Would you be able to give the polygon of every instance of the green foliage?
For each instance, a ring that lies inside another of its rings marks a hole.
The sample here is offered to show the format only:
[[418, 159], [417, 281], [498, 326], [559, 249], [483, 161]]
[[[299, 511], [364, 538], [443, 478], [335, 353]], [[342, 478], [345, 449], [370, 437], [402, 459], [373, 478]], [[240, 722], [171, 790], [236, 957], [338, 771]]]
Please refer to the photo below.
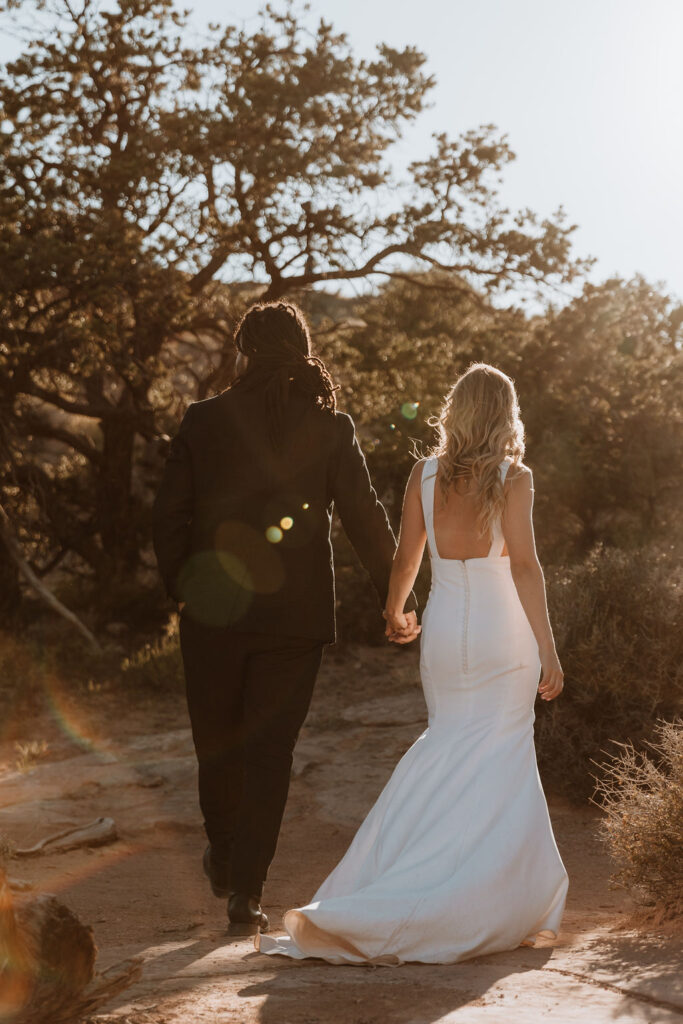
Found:
[[632, 741], [639, 745], [651, 738], [655, 719], [679, 716], [683, 707], [683, 601], [681, 564], [672, 564], [670, 552], [647, 548], [640, 552], [597, 547], [583, 563], [557, 573], [548, 581], [549, 604], [559, 655], [566, 676], [563, 694], [548, 706], [539, 707], [535, 725], [539, 765], [544, 780], [571, 796], [588, 796], [593, 783], [591, 761], [597, 759], [610, 741]]
[[669, 722], [659, 720], [654, 731], [655, 741], [648, 745], [654, 756], [636, 750], [631, 743], [622, 744], [622, 749], [601, 765], [601, 779], [598, 789], [606, 814], [601, 826], [603, 836], [617, 865], [615, 881], [629, 889], [638, 901], [662, 906], [669, 917], [683, 913], [683, 720]]
[[632, 281], [610, 280], [599, 286], [587, 285], [579, 299], [537, 326], [523, 353], [518, 374], [530, 441], [530, 462], [536, 471], [541, 550], [554, 561], [577, 557], [598, 542], [629, 549], [648, 543], [657, 536], [670, 544], [681, 538], [678, 512], [683, 495], [681, 475], [671, 471], [683, 458], [683, 415], [679, 398], [683, 384], [681, 309], [638, 277]]
[[[394, 523], [398, 522], [402, 494], [413, 460], [413, 441], [419, 449], [430, 446], [435, 436], [427, 421], [438, 412], [449, 386], [473, 359], [492, 362], [515, 378], [527, 431], [528, 457], [535, 479], [535, 517], [539, 547], [544, 563], [559, 564], [581, 560], [597, 542], [631, 549], [657, 538], [680, 539], [678, 509], [683, 498], [683, 480], [672, 468], [683, 461], [682, 411], [678, 397], [683, 389], [683, 359], [680, 309], [640, 278], [589, 286], [563, 310], [528, 319], [517, 310], [500, 310], [481, 302], [476, 295], [445, 287], [442, 278], [431, 276], [390, 285], [380, 295], [355, 306], [354, 315], [363, 325], [323, 337], [321, 348], [342, 384], [341, 401], [356, 418], [379, 493], [387, 498]], [[416, 419], [407, 419], [401, 410], [405, 403], [418, 403]]]

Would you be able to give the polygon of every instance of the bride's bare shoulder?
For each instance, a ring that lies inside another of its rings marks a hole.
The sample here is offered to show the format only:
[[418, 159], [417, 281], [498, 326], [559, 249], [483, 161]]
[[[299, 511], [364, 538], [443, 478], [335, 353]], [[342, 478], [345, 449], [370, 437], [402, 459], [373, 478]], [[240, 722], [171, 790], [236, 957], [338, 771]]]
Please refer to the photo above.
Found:
[[408, 482], [413, 483], [421, 481], [422, 473], [426, 464], [429, 460], [426, 458], [416, 459], [413, 465], [409, 477]]
[[513, 463], [511, 464], [507, 475], [509, 479], [513, 479], [519, 476], [531, 476], [532, 472], [531, 468], [521, 461], [518, 463]]
[[513, 485], [516, 489], [523, 488], [527, 488], [533, 491], [533, 474], [531, 468], [522, 462], [511, 464], [506, 477], [506, 480], [512, 488]]

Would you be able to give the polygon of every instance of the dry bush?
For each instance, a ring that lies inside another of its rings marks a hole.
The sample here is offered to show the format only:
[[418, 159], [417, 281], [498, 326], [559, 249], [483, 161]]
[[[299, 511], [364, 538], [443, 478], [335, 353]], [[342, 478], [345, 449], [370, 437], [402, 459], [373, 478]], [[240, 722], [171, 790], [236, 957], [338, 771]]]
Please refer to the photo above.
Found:
[[584, 563], [548, 580], [550, 611], [565, 676], [565, 692], [548, 707], [538, 708], [536, 719], [536, 740], [540, 770], [544, 781], [569, 795], [585, 799], [594, 787], [592, 760], [598, 758], [611, 740], [634, 743], [638, 748], [652, 736], [656, 718], [672, 719], [681, 713], [683, 702], [683, 589], [670, 556], [649, 549], [639, 552], [597, 547]]
[[121, 679], [124, 685], [140, 691], [145, 690], [167, 692], [176, 692], [184, 687], [184, 677], [181, 653], [178, 641], [178, 616], [174, 613], [170, 617], [161, 637], [144, 644], [128, 657], [124, 658], [121, 663]]
[[683, 914], [683, 721], [679, 719], [673, 722], [659, 721], [654, 730], [656, 740], [646, 745], [654, 752], [655, 758], [636, 750], [631, 743], [620, 744], [621, 752], [611, 755], [609, 761], [597, 766], [601, 769], [596, 790], [605, 811], [601, 832], [617, 865], [614, 881], [630, 890], [638, 902], [666, 905], [668, 913]]

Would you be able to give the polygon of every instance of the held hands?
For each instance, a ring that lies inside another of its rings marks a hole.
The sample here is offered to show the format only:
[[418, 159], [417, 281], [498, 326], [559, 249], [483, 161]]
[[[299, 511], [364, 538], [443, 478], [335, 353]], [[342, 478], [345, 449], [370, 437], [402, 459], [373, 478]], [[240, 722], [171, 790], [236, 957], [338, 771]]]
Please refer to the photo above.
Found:
[[540, 651], [540, 656], [542, 671], [542, 678], [539, 687], [539, 693], [542, 699], [547, 700], [551, 700], [557, 697], [563, 691], [563, 672], [557, 655], [554, 649], [546, 652]]
[[390, 641], [399, 644], [406, 644], [411, 642], [418, 636], [421, 631], [421, 627], [417, 623], [417, 617], [415, 612], [393, 614], [385, 609], [383, 616], [387, 623], [385, 631], [385, 634]]

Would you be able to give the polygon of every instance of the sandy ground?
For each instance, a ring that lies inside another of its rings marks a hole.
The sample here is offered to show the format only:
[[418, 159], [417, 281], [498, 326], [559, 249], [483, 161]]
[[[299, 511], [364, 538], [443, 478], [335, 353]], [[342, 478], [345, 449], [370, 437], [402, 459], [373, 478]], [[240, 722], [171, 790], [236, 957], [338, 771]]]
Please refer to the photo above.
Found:
[[[105, 815], [115, 818], [119, 839], [103, 848], [9, 860], [9, 875], [33, 882], [37, 889], [56, 893], [95, 929], [100, 970], [135, 956], [144, 961], [141, 979], [107, 1005], [94, 1020], [140, 1024], [188, 1024], [194, 1022], [257, 1024], [535, 1024], [543, 1019], [586, 1024], [672, 1022], [683, 1018], [682, 941], [664, 930], [636, 928], [628, 895], [609, 886], [610, 862], [595, 830], [601, 813], [591, 805], [576, 806], [549, 793], [548, 800], [558, 845], [570, 876], [569, 898], [560, 934], [556, 942], [478, 958], [454, 966], [336, 967], [313, 961], [300, 963], [255, 953], [251, 940], [230, 941], [225, 933], [225, 904], [213, 898], [199, 866], [204, 842], [197, 805], [195, 763], [181, 695], [129, 700], [103, 695], [78, 701], [53, 693], [51, 718], [41, 716], [24, 730], [33, 741], [47, 741], [47, 751], [17, 768], [16, 736], [0, 744], [0, 829], [16, 847], [27, 846], [52, 832]], [[264, 900], [276, 934], [285, 909], [306, 902], [341, 855], [398, 759], [425, 726], [425, 711], [419, 686], [416, 652], [393, 648], [355, 649], [327, 653], [311, 712], [299, 742], [287, 814]]]

